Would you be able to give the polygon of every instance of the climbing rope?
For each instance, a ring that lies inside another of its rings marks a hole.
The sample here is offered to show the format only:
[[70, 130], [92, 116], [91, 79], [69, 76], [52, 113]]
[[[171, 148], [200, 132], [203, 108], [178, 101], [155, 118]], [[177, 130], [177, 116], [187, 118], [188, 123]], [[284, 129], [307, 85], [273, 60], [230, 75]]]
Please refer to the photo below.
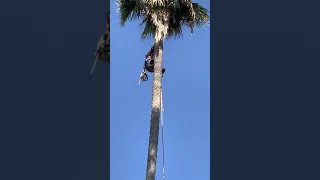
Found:
[[161, 90], [161, 110], [160, 114], [161, 113], [160, 115], [161, 121], [162, 137], [162, 176], [163, 180], [165, 179], [164, 172], [164, 127], [163, 114], [164, 108], [163, 110], [163, 105], [162, 92], [162, 88]]

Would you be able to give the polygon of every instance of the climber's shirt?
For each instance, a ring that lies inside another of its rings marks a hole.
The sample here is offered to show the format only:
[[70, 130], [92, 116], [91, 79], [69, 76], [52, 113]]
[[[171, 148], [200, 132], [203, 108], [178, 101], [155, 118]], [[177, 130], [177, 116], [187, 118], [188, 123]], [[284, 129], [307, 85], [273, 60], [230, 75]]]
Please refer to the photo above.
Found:
[[145, 62], [145, 69], [149, 72], [154, 72], [154, 60], [150, 57], [152, 56], [148, 56], [148, 57]]

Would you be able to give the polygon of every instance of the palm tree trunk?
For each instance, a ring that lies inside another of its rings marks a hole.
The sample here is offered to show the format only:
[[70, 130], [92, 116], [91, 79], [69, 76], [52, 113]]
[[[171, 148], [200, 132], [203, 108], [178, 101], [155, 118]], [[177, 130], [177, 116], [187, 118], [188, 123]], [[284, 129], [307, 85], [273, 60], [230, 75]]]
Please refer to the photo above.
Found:
[[152, 92], [152, 109], [151, 113], [150, 132], [149, 138], [148, 157], [147, 163], [146, 180], [155, 180], [156, 168], [157, 157], [158, 145], [159, 128], [160, 110], [161, 102], [162, 80], [162, 58], [163, 46], [163, 42], [162, 38], [156, 38], [162, 36], [158, 34], [162, 32], [160, 32], [160, 31], [157, 31], [155, 35], [154, 56], [155, 61], [154, 70], [154, 76]]

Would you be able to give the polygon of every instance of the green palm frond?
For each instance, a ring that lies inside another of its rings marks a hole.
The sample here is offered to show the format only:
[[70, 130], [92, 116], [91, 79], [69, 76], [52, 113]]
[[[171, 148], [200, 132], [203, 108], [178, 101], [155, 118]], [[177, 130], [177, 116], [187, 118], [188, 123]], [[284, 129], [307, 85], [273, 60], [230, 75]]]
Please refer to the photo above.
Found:
[[170, 8], [170, 18], [169, 29], [168, 33], [170, 37], [171, 36], [178, 37], [178, 38], [182, 37], [183, 29], [183, 27], [189, 27], [191, 32], [193, 32], [194, 25], [193, 16], [194, 13], [191, 13], [192, 9], [192, 5], [191, 7], [187, 2], [181, 3], [181, 1], [177, 1], [180, 3], [173, 4]]
[[201, 27], [209, 23], [210, 19], [209, 15], [209, 11], [208, 10], [197, 3], [193, 3], [193, 9], [195, 13], [195, 20], [194, 18], [195, 24], [199, 27]]
[[165, 6], [168, 1], [166, 0], [139, 0], [145, 4], [150, 4], [152, 6]]
[[170, 24], [168, 30], [168, 38], [171, 37], [177, 38], [181, 38], [183, 35], [183, 18], [185, 17], [181, 16], [181, 15], [179, 11], [177, 9], [176, 13], [171, 15], [170, 17], [169, 24]]
[[117, 0], [119, 8], [120, 20], [120, 24], [123, 26], [126, 21], [135, 19], [142, 18], [142, 22], [140, 25], [144, 26], [141, 38], [144, 39], [154, 36], [156, 28], [152, 21], [152, 17], [151, 14], [158, 14], [161, 18], [161, 14], [165, 14], [169, 15], [167, 38], [173, 37], [176, 38], [181, 38], [183, 35], [183, 28], [188, 27], [192, 33], [195, 26], [201, 27], [209, 23], [209, 11], [197, 3], [192, 3], [192, 0], [174, 0], [170, 1], [164, 0]]
[[151, 18], [145, 18], [140, 25], [144, 25], [144, 29], [141, 36], [142, 39], [145, 39], [153, 37], [155, 34], [156, 28], [153, 23], [152, 24]]
[[122, 27], [129, 19], [130, 21], [132, 20], [140, 18], [142, 14], [141, 9], [141, 5], [137, 2], [139, 1], [131, 0], [117, 0], [117, 4], [119, 5], [120, 23]]

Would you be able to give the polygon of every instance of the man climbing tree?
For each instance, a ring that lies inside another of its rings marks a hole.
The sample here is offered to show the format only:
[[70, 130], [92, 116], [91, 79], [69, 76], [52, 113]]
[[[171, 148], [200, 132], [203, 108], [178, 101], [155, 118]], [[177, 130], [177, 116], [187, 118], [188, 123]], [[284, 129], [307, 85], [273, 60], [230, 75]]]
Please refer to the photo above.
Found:
[[148, 37], [154, 38], [154, 51], [152, 59], [154, 59], [153, 72], [153, 79], [151, 113], [149, 140], [148, 155], [147, 161], [146, 180], [155, 180], [158, 146], [159, 124], [162, 94], [162, 77], [163, 41], [171, 37], [181, 37], [183, 32], [183, 27], [188, 26], [192, 34], [195, 26], [200, 27], [207, 25], [209, 22], [209, 17], [208, 10], [197, 3], [193, 3], [192, 0], [177, 0], [173, 1], [169, 0], [153, 0], [149, 1], [141, 0], [117, 0], [118, 10], [120, 17], [120, 23], [122, 26], [128, 21], [141, 18], [143, 22], [140, 24], [145, 26], [141, 36], [143, 40]]
[[110, 15], [109, 13], [111, 12], [107, 12], [107, 16], [105, 22], [105, 30], [103, 34], [100, 38], [97, 44], [97, 48], [96, 50], [94, 62], [90, 72], [89, 80], [91, 77], [95, 69], [96, 63], [97, 65], [98, 60], [110, 63]]
[[98, 60], [102, 60], [106, 62], [109, 62], [109, 58], [110, 46], [109, 44], [110, 40], [109, 34], [110, 30], [109, 25], [106, 21], [106, 29], [104, 33], [101, 37], [99, 41], [97, 46], [97, 50], [95, 55], [95, 57], [96, 55]]
[[[146, 59], [145, 59], [143, 71], [140, 77], [141, 80], [143, 81], [147, 81], [148, 79], [148, 77], [146, 71], [153, 73], [154, 71], [154, 57], [153, 59], [154, 53], [153, 55], [154, 51], [154, 47], [153, 46], [150, 50], [145, 56]], [[163, 68], [162, 71], [162, 75], [164, 74], [165, 70], [165, 68]]]

